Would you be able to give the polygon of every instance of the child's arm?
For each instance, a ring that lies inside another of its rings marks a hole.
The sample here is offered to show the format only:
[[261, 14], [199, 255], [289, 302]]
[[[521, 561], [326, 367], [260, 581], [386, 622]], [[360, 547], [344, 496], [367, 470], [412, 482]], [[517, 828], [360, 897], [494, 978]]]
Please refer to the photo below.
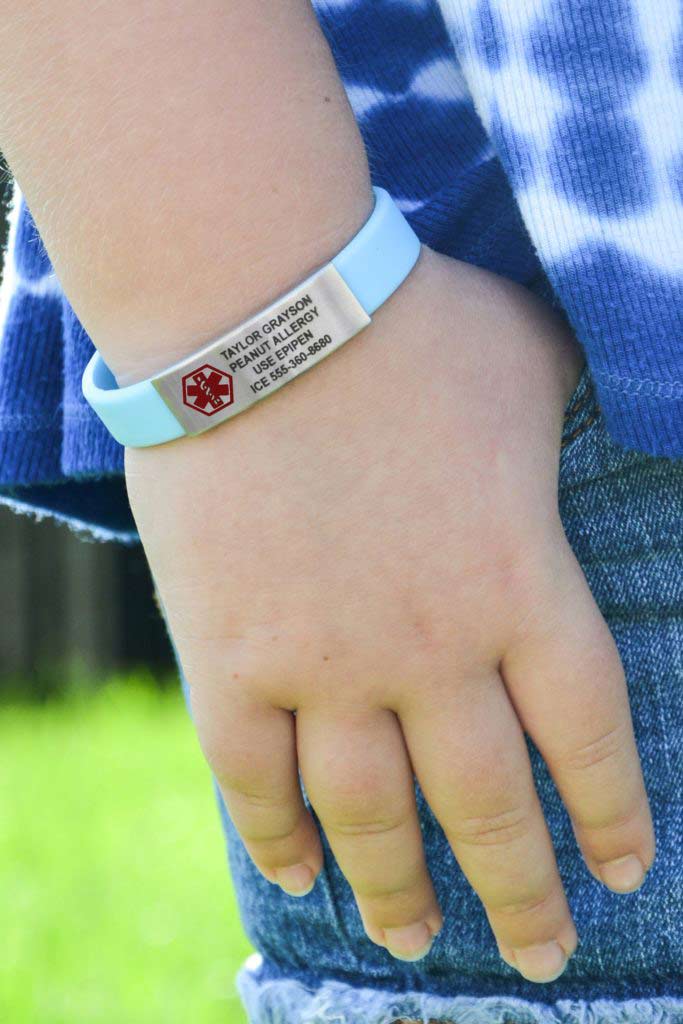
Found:
[[[577, 373], [577, 354], [560, 323], [521, 288], [425, 249], [413, 273], [357, 339], [263, 404], [198, 438], [127, 453], [127, 475], [133, 508], [191, 687], [197, 728], [234, 820], [260, 870], [289, 889], [304, 890], [322, 864], [319, 838], [298, 792], [297, 764], [343, 871], [353, 887], [369, 936], [397, 955], [419, 955], [441, 923], [424, 860], [411, 780], [414, 769], [465, 873], [482, 899], [502, 953], [527, 976], [541, 981], [557, 970], [577, 939], [533, 783], [522, 730], [533, 736], [556, 779], [591, 872], [621, 890], [636, 884], [625, 861], [609, 874], [601, 865], [634, 853], [646, 869], [654, 856], [652, 830], [617, 652], [563, 534], [557, 510], [557, 466], [563, 408]], [[145, 377], [241, 320], [335, 254], [369, 216], [371, 195], [363, 148], [328, 51], [306, 0], [63, 3], [0, 4], [0, 139], [76, 312], [122, 383]]]
[[368, 218], [373, 202], [365, 154], [350, 107], [311, 7], [305, 0], [208, 0], [199, 4], [176, 0], [148, 0], [144, 3], [29, 0], [16, 9], [0, 0], [0, 144], [23, 190], [61, 282], [80, 319], [121, 384], [143, 378], [241, 320], [340, 249]]

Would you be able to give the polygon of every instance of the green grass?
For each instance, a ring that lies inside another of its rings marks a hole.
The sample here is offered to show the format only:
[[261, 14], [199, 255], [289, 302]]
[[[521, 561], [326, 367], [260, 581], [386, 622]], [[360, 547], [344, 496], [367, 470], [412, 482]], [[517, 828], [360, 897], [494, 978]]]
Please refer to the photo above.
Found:
[[14, 705], [0, 709], [0, 1021], [12, 1024], [244, 1024], [245, 1017], [235, 992], [234, 974], [251, 949], [241, 930], [226, 868], [224, 851], [209, 776], [178, 693], [160, 693], [119, 681], [90, 696], [83, 695], [44, 705]]

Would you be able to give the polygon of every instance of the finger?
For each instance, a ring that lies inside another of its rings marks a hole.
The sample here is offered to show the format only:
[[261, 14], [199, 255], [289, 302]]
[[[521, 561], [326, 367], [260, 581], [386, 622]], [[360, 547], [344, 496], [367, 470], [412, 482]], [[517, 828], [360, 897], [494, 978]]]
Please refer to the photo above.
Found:
[[520, 718], [547, 763], [571, 817], [578, 842], [592, 874], [616, 892], [629, 892], [639, 887], [654, 859], [655, 845], [652, 821], [634, 736], [625, 679], [617, 648], [568, 544], [559, 555], [561, 562], [554, 572], [554, 581], [540, 603], [544, 613], [541, 622], [528, 620], [524, 638], [505, 656], [502, 667], [507, 686]]
[[425, 955], [443, 922], [425, 860], [416, 808], [413, 776], [398, 723], [391, 712], [384, 710], [346, 711], [310, 709], [297, 713], [297, 732], [300, 766], [306, 789], [343, 873], [351, 885], [368, 936], [400, 959], [415, 960]]
[[498, 674], [461, 687], [441, 687], [438, 700], [413, 702], [398, 711], [415, 772], [430, 805], [443, 828], [463, 872], [480, 897], [503, 956], [531, 981], [548, 981], [560, 974], [578, 941], [557, 868], [554, 853], [535, 787], [523, 733]]
[[256, 866], [269, 881], [278, 883], [289, 895], [304, 896], [310, 891], [322, 866], [322, 849], [317, 827], [304, 803], [298, 776], [294, 717], [291, 712], [270, 706], [240, 691], [232, 692], [229, 702], [224, 689], [195, 688], [191, 691], [193, 716], [204, 752], [212, 769], [231, 818]]

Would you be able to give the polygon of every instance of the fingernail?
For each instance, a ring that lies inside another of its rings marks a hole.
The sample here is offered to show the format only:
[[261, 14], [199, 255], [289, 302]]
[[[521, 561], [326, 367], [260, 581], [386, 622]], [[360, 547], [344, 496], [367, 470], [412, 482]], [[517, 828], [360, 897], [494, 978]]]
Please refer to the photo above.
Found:
[[633, 892], [641, 887], [645, 879], [645, 872], [641, 862], [636, 855], [630, 854], [600, 865], [599, 869], [600, 875], [606, 886], [612, 890], [621, 893]]
[[565, 952], [558, 942], [552, 941], [548, 943], [513, 949], [517, 970], [529, 981], [540, 983], [551, 982], [560, 976], [565, 970], [568, 960]]
[[404, 961], [416, 961], [422, 959], [430, 950], [434, 940], [434, 936], [428, 925], [424, 922], [418, 922], [407, 926], [385, 929], [384, 933], [387, 949], [395, 958]]
[[299, 897], [307, 895], [313, 888], [315, 881], [315, 877], [312, 870], [308, 865], [302, 863], [294, 865], [278, 868], [274, 871], [277, 883], [287, 894]]

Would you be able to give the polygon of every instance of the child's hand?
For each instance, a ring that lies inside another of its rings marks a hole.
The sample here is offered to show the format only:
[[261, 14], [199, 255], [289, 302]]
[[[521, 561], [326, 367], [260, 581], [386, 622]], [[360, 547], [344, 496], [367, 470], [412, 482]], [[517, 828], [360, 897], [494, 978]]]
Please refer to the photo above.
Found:
[[562, 412], [579, 372], [579, 356], [559, 321], [520, 287], [424, 249], [416, 269], [365, 331], [318, 367], [246, 413], [198, 438], [127, 453], [127, 477], [134, 512], [191, 689], [193, 713], [201, 741], [236, 826], [262, 874], [294, 894], [307, 892], [321, 866], [321, 841], [299, 793], [297, 765], [340, 865], [353, 888], [368, 935], [398, 957], [417, 958], [425, 952], [442, 920], [425, 864], [414, 798], [413, 771], [450, 841], [454, 854], [484, 904], [503, 956], [531, 980], [548, 980], [575, 949], [576, 935], [535, 790], [522, 731], [528, 731], [548, 763], [571, 816], [589, 870], [620, 892], [634, 888], [654, 857], [652, 826], [632, 732], [626, 689], [617, 651], [563, 534], [556, 500]]

